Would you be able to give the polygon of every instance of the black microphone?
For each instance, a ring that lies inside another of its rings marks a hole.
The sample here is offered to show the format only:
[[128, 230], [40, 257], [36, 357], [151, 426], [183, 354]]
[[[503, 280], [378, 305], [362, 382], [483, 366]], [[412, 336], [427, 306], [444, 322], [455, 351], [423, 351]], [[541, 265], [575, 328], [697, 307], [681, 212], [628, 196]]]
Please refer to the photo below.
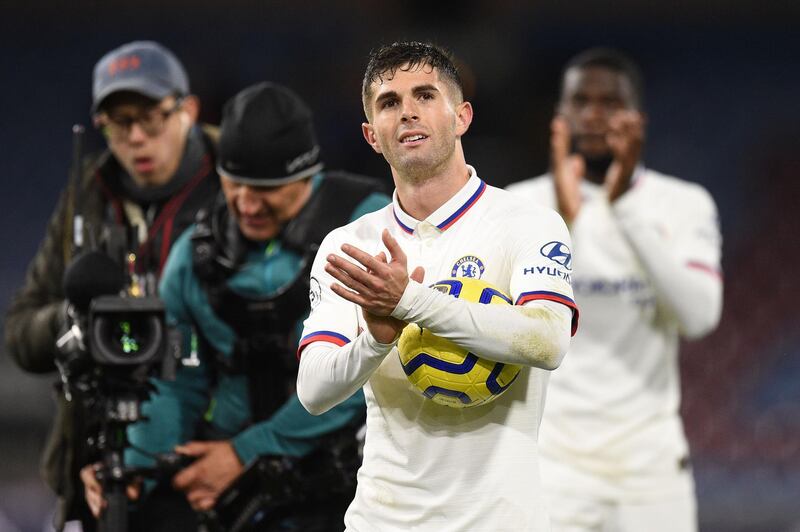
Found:
[[86, 312], [92, 299], [99, 296], [117, 294], [125, 287], [125, 277], [120, 265], [107, 255], [98, 251], [90, 251], [80, 255], [70, 263], [65, 272], [63, 280], [63, 287], [67, 300], [71, 303], [81, 312]]

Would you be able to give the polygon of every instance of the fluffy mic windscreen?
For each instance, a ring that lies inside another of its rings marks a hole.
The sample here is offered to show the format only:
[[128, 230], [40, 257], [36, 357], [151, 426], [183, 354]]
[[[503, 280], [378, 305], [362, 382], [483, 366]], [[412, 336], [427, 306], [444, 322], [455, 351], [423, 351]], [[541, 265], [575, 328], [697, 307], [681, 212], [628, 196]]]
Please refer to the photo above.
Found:
[[92, 299], [102, 295], [115, 295], [125, 286], [125, 277], [120, 265], [107, 255], [98, 251], [90, 251], [81, 255], [71, 262], [67, 268], [63, 280], [63, 286], [66, 297], [69, 302], [76, 306], [79, 311], [86, 312]]

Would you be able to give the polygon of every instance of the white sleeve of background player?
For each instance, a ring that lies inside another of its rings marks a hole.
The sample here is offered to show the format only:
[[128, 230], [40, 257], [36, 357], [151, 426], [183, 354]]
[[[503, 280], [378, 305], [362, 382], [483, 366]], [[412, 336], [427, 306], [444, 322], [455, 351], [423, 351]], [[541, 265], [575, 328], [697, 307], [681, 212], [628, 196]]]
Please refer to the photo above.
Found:
[[569, 346], [570, 334], [577, 322], [577, 314], [568, 280], [545, 279], [546, 275], [536, 280], [526, 278], [523, 269], [543, 262], [534, 257], [550, 242], [558, 242], [568, 248], [569, 236], [563, 221], [554, 212], [547, 210], [547, 216], [539, 217], [532, 223], [524, 223], [508, 237], [508, 262], [512, 270], [510, 289], [517, 306], [487, 305], [459, 300], [411, 280], [392, 316], [415, 323], [485, 358], [500, 362], [533, 366], [545, 369], [555, 369], [560, 363]]
[[301, 403], [312, 415], [322, 414], [345, 400], [362, 387], [392, 348], [394, 344], [379, 344], [368, 331], [361, 332], [359, 324], [359, 307], [335, 294], [329, 287], [335, 281], [324, 269], [327, 254], [338, 250], [342, 243], [341, 233], [337, 231], [328, 235], [321, 245], [312, 267], [310, 288], [311, 311], [304, 323], [304, 329], [298, 350], [299, 364], [297, 383], [297, 394]]
[[719, 321], [722, 307], [721, 238], [718, 225], [717, 210], [712, 198], [704, 189], [694, 185], [691, 190], [693, 194], [679, 201], [673, 216], [674, 222], [667, 227], [663, 223], [652, 219], [646, 203], [640, 201], [640, 190], [634, 189], [624, 195], [611, 206], [623, 232], [649, 274], [662, 303], [677, 319], [681, 333], [688, 338], [696, 338], [704, 335], [714, 329]]

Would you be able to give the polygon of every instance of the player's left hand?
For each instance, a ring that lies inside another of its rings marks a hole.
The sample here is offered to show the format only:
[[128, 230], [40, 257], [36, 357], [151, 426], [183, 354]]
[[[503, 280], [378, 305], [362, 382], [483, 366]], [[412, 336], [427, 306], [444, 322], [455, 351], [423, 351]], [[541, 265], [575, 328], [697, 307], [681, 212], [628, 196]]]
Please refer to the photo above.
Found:
[[212, 508], [221, 492], [242, 472], [243, 466], [231, 443], [227, 441], [193, 441], [176, 447], [175, 452], [197, 458], [193, 463], [176, 474], [173, 478], [172, 483], [175, 488], [184, 492], [193, 509], [204, 511]]
[[[331, 254], [327, 256], [328, 263], [324, 269], [342, 284], [333, 283], [330, 288], [339, 296], [358, 305], [365, 311], [377, 316], [389, 316], [398, 304], [409, 282], [406, 256], [396, 239], [390, 235], [389, 230], [383, 229], [382, 240], [390, 255], [389, 260], [381, 259], [379, 255], [373, 256], [349, 244], [342, 245], [341, 250], [359, 264], [354, 263], [336, 254]], [[411, 275], [416, 280], [422, 280], [425, 271], [418, 266]]]
[[641, 112], [630, 110], [616, 112], [609, 120], [609, 131], [606, 136], [613, 155], [613, 160], [606, 174], [605, 183], [609, 201], [613, 202], [629, 189], [632, 176], [640, 159], [644, 140], [644, 118]]

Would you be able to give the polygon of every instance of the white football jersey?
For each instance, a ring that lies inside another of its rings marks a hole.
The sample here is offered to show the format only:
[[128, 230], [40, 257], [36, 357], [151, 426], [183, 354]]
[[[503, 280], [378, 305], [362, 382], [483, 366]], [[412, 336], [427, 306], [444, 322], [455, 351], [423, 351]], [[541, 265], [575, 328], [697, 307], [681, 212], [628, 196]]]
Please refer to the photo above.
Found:
[[[424, 397], [410, 385], [394, 347], [363, 386], [367, 404], [367, 426], [363, 465], [359, 471], [357, 493], [344, 519], [348, 530], [365, 532], [380, 531], [542, 531], [550, 528], [539, 487], [537, 436], [549, 371], [525, 366], [511, 387], [492, 403], [465, 409], [445, 407]], [[334, 279], [324, 271], [325, 257], [330, 253], [342, 254], [339, 247], [346, 242], [374, 255], [385, 250], [380, 233], [387, 227], [407, 255], [409, 272], [417, 266], [425, 267], [424, 285], [452, 277], [472, 277], [484, 279], [511, 295], [517, 305], [540, 300], [555, 301], [575, 309], [569, 279], [570, 239], [562, 219], [550, 208], [536, 207], [482, 181], [470, 166], [471, 177], [462, 189], [424, 221], [417, 221], [402, 211], [395, 193], [394, 203], [331, 233], [322, 244], [312, 270], [312, 311], [306, 322], [300, 351], [316, 341], [340, 346], [352, 341], [366, 329], [360, 308], [334, 294], [329, 288]]]
[[[679, 332], [691, 337], [704, 334], [717, 324], [721, 308], [720, 241], [715, 204], [703, 187], [639, 167], [632, 188], [611, 205], [603, 188], [589, 182], [582, 183], [582, 207], [570, 230], [575, 254], [572, 284], [576, 300], [581, 309], [581, 328], [560, 368], [552, 375], [539, 443], [543, 458], [612, 480], [624, 498], [659, 497], [671, 491], [686, 489], [676, 475], [686, 464], [688, 449], [679, 414], [680, 389], [678, 359]], [[556, 206], [552, 177], [543, 176], [507, 187], [518, 198], [548, 206]], [[559, 479], [543, 478], [546, 485]], [[607, 490], [605, 496], [617, 498]]]

